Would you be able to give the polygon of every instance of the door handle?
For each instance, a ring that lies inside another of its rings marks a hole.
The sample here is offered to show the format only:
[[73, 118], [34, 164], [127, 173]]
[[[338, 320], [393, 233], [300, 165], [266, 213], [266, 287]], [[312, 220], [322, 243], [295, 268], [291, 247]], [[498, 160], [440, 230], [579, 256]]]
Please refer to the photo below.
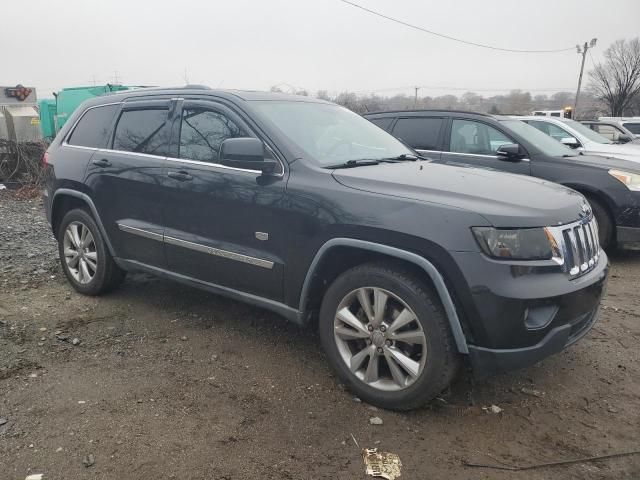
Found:
[[102, 158], [104, 159], [94, 160], [92, 163], [95, 165], [103, 168], [111, 166], [111, 162], [109, 160]]
[[168, 176], [173, 179], [180, 181], [189, 181], [193, 179], [191, 175], [184, 171], [168, 171]]

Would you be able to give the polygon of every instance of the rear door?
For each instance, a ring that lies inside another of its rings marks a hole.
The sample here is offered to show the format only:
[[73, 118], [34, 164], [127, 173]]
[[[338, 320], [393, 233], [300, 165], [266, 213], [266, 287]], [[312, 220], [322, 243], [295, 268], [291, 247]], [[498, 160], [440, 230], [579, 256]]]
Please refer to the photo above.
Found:
[[225, 105], [211, 101], [184, 101], [179, 118], [174, 122], [171, 155], [168, 159], [165, 171], [167, 182], [165, 241], [169, 270], [217, 285], [282, 301], [284, 261], [283, 254], [287, 230], [281, 212], [281, 204], [285, 192], [284, 163], [280, 163], [280, 170], [277, 176], [264, 177], [259, 171], [234, 168], [219, 164], [219, 148], [224, 139], [239, 137], [259, 137], [244, 119]]
[[453, 118], [447, 133], [447, 151], [442, 153], [442, 162], [453, 165], [466, 165], [476, 167], [493, 169], [513, 173], [530, 175], [530, 162], [528, 157], [513, 161], [503, 159], [495, 153], [501, 145], [512, 143], [518, 143], [505, 132], [485, 122], [473, 119]]
[[399, 117], [393, 126], [392, 134], [413, 148], [421, 154], [431, 159], [438, 160], [441, 155], [445, 118], [434, 116], [410, 116], [412, 117]]
[[112, 135], [106, 148], [98, 150], [92, 158], [87, 170], [86, 183], [92, 191], [92, 197], [116, 252], [120, 257], [159, 267], [166, 267], [162, 237], [164, 229], [163, 207], [164, 197], [163, 187], [166, 180], [163, 169], [169, 145], [170, 127], [170, 100], [153, 100], [124, 103], [117, 117]]

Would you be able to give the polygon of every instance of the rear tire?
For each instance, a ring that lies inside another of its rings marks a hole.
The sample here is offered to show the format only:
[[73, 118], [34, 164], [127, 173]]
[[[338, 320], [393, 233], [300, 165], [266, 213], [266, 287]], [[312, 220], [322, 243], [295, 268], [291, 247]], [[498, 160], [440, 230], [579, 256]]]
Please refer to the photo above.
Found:
[[124, 279], [126, 272], [118, 267], [110, 254], [99, 229], [92, 216], [85, 209], [73, 209], [66, 213], [59, 227], [57, 239], [58, 237], [59, 256], [64, 273], [71, 284], [78, 292], [87, 295], [95, 296], [112, 290], [120, 284]]
[[407, 410], [421, 406], [435, 397], [450, 384], [457, 372], [461, 362], [446, 316], [435, 291], [409, 270], [400, 265], [381, 263], [373, 263], [355, 267], [340, 275], [331, 285], [324, 296], [320, 311], [319, 332], [329, 363], [343, 382], [360, 398], [370, 404], [393, 410]]
[[614, 224], [608, 211], [604, 205], [598, 200], [590, 196], [586, 197], [591, 206], [598, 225], [599, 240], [601, 248], [606, 249], [612, 246]]

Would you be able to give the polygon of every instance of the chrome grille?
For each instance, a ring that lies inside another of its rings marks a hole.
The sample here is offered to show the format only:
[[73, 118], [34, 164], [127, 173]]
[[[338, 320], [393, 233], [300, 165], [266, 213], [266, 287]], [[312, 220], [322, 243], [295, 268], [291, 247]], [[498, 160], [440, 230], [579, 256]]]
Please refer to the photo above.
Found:
[[562, 256], [555, 258], [558, 263], [562, 264], [566, 272], [572, 277], [576, 277], [585, 273], [594, 268], [598, 261], [600, 254], [600, 245], [598, 239], [598, 227], [595, 219], [592, 214], [590, 217], [570, 224], [556, 227], [547, 227], [555, 238]]

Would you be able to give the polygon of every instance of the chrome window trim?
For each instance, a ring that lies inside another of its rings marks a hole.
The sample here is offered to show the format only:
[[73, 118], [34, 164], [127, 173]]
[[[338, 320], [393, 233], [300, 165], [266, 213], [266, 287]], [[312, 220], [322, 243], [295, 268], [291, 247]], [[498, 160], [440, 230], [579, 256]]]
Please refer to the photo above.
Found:
[[[455, 155], [468, 156], [493, 159], [500, 160], [500, 157], [496, 155], [475, 154], [469, 153], [455, 152], [450, 151], [446, 152], [441, 152], [444, 153]], [[530, 158], [521, 158], [523, 159], [519, 159], [519, 161], [526, 162], [530, 162]]]
[[153, 240], [162, 242], [166, 244], [182, 247], [195, 251], [252, 265], [263, 268], [270, 269], [274, 268], [274, 262], [272, 261], [259, 258], [213, 247], [180, 239], [139, 228], [130, 226], [122, 223], [117, 223], [118, 228], [122, 231]]
[[[206, 166], [237, 171], [248, 173], [257, 174], [262, 174], [262, 171], [258, 170], [248, 169], [244, 169], [232, 167], [217, 163], [201, 161], [171, 157], [166, 157], [167, 160], [177, 162], [198, 165]], [[284, 175], [279, 173], [278, 177], [282, 177]]]
[[126, 151], [110, 149], [105, 148], [103, 149], [97, 149], [102, 152], [118, 153], [116, 154], [130, 155], [148, 157], [150, 158], [161, 159], [163, 160], [167, 158], [166, 156], [157, 155], [144, 153], [140, 152]]
[[72, 134], [80, 121], [86, 114], [90, 110], [103, 107], [115, 105], [120, 105], [124, 102], [111, 102], [107, 103], [93, 106], [86, 108], [79, 117], [74, 123], [68, 133], [65, 137], [62, 143], [63, 146], [67, 146], [79, 148], [85, 148], [95, 150], [99, 149], [96, 147], [89, 147], [74, 145], [68, 143], [69, 138]]

